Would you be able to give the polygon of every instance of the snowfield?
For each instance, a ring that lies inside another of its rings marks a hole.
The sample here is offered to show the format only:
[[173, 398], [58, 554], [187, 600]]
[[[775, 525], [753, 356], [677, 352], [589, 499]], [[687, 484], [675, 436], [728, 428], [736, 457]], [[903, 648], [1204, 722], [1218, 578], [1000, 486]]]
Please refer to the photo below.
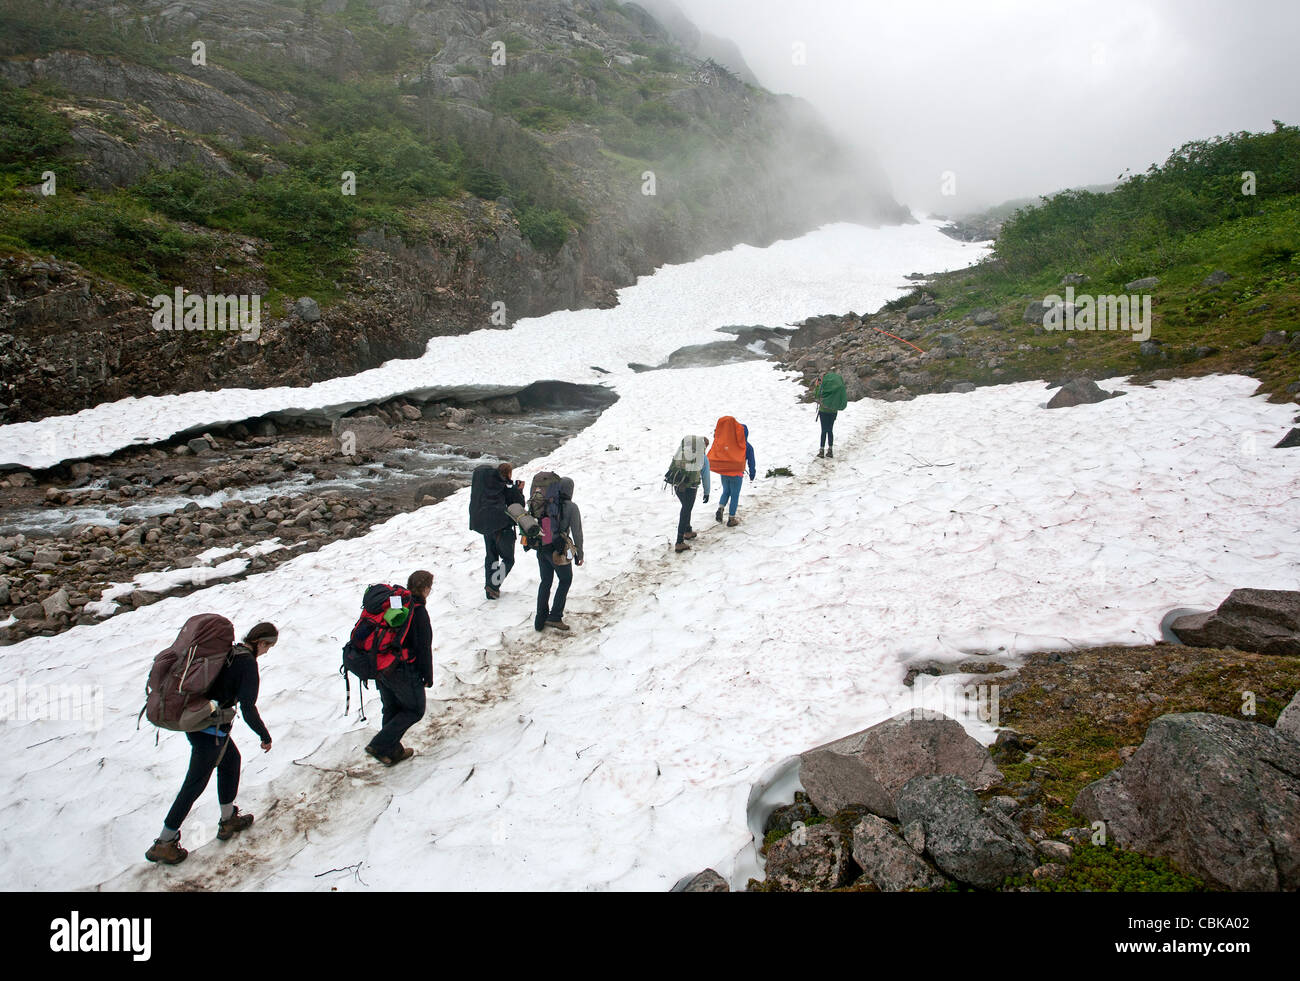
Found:
[[[1300, 456], [1266, 448], [1288, 427], [1293, 408], [1251, 397], [1252, 379], [1215, 377], [1158, 384], [1097, 405], [1047, 411], [1045, 387], [1033, 382], [898, 403], [856, 402], [838, 420], [836, 460], [816, 460], [818, 424], [794, 377], [758, 362], [615, 377], [619, 400], [593, 426], [516, 476], [549, 468], [574, 477], [587, 537], [587, 563], [576, 571], [566, 616], [572, 636], [532, 630], [537, 560], [523, 551], [496, 604], [482, 597], [482, 540], [467, 531], [468, 491], [240, 582], [216, 584], [50, 638], [31, 638], [0, 653], [0, 693], [90, 685], [102, 696], [102, 722], [17, 717], [0, 725], [0, 888], [375, 890], [380, 889], [662, 890], [710, 865], [741, 887], [755, 866], [747, 809], [753, 787], [800, 751], [878, 722], [911, 703], [902, 683], [907, 663], [993, 652], [1002, 662], [1032, 650], [1159, 640], [1161, 616], [1174, 607], [1213, 608], [1235, 587], [1295, 588], [1300, 554], [1296, 483]], [[241, 720], [234, 732], [245, 762], [239, 804], [257, 823], [233, 842], [217, 842], [215, 779], [181, 830], [190, 859], [169, 869], [142, 860], [183, 777], [189, 749], [183, 735], [134, 728], [150, 663], [188, 616], [209, 610], [232, 617], [240, 634], [262, 618], [279, 624], [281, 641], [262, 662], [261, 712], [276, 742], [266, 755]], [[344, 717], [338, 655], [368, 582], [399, 580], [418, 567], [432, 570], [435, 677], [428, 715], [404, 739], [419, 755], [389, 771], [361, 753], [377, 725], [378, 695], [367, 697], [368, 723]], [[744, 486], [737, 529], [714, 523], [718, 478], [709, 505], [697, 504], [695, 549], [673, 555], [677, 502], [661, 478], [682, 435], [708, 435], [723, 413], [749, 424], [760, 478]], [[867, 309], [871, 285], [841, 306]], [[714, 283], [727, 304], [743, 282]], [[761, 315], [727, 315], [722, 322], [763, 322]], [[790, 467], [793, 478], [765, 478], [773, 467]], [[653, 358], [626, 350], [619, 363]]]
[[[422, 358], [389, 362], [375, 369], [298, 388], [239, 389], [131, 398], [36, 422], [0, 426], [0, 465], [42, 469], [64, 461], [111, 453], [131, 445], [161, 441], [178, 434], [267, 415], [335, 418], [354, 407], [409, 393], [471, 396], [516, 391], [539, 379], [594, 384], [629, 374], [628, 363], [661, 364], [676, 348], [719, 340], [718, 327], [758, 325], [777, 327], [820, 314], [872, 309], [898, 294], [903, 277], [911, 271], [956, 269], [978, 261], [987, 251], [985, 246], [959, 243], [937, 232], [942, 223], [928, 220], [916, 224], [875, 229], [846, 224], [831, 225], [809, 235], [761, 249], [745, 245], [686, 264], [668, 265], [619, 292], [619, 306], [610, 310], [563, 311], [517, 322], [510, 330], [488, 329], [457, 337], [434, 337]], [[492, 312], [485, 299], [484, 326]]]

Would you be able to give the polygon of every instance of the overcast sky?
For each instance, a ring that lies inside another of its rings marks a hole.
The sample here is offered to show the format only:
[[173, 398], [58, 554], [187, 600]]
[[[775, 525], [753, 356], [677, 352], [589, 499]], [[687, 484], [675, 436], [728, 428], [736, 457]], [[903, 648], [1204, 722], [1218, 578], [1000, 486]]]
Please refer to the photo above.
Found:
[[[1184, 142], [1239, 130], [1271, 130], [1271, 119], [1300, 123], [1300, 0], [677, 0], [701, 29], [734, 40], [766, 88], [809, 98], [844, 136], [873, 147], [893, 182], [895, 195], [914, 208], [952, 214], [1061, 188], [1114, 181], [1127, 167], [1139, 172]], [[955, 176], [956, 196], [941, 194], [945, 171]], [[806, 64], [795, 64], [795, 43], [805, 44]]]

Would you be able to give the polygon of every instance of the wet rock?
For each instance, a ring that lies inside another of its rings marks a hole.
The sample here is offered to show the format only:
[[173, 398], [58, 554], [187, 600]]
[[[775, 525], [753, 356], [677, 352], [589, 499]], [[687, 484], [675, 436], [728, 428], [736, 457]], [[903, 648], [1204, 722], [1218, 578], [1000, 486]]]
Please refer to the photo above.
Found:
[[784, 891], [826, 890], [841, 887], [848, 882], [853, 857], [841, 831], [828, 823], [805, 828], [770, 845], [767, 853], [766, 874], [767, 882]]
[[765, 821], [763, 830], [765, 836], [775, 831], [783, 833], [789, 833], [795, 823], [806, 823], [818, 814], [817, 809], [809, 802], [804, 801], [777, 807], [768, 816]]
[[926, 850], [941, 871], [958, 880], [983, 889], [998, 889], [1007, 878], [1029, 875], [1037, 865], [1033, 844], [1005, 815], [993, 809], [983, 809], [966, 781], [954, 776], [927, 776], [913, 778], [900, 791], [897, 801], [900, 819], [905, 826], [918, 821], [923, 827]]
[[944, 879], [919, 856], [903, 839], [894, 825], [874, 815], [867, 815], [853, 828], [852, 855], [870, 881], [883, 892], [894, 892], [937, 889], [944, 884]]
[[387, 448], [394, 444], [394, 437], [387, 424], [375, 417], [351, 417], [337, 420], [332, 427], [333, 434], [338, 442], [339, 450], [346, 455], [365, 456]]
[[1104, 821], [1109, 835], [1122, 847], [1171, 860], [1183, 870], [1221, 889], [1256, 891], [1294, 890], [1300, 887], [1300, 742], [1257, 723], [1202, 712], [1159, 717], [1149, 727], [1144, 742], [1128, 763], [1082, 789], [1075, 800], [1074, 811], [1089, 821]]
[[1232, 647], [1240, 650], [1267, 654], [1300, 655], [1300, 591], [1239, 589], [1233, 591], [1215, 612], [1182, 616], [1171, 623], [1171, 629], [1185, 645], [1201, 647]]
[[1300, 446], [1300, 429], [1294, 428], [1273, 448], [1292, 448]]
[[802, 753], [799, 778], [819, 812], [831, 815], [852, 804], [864, 804], [872, 813], [891, 819], [899, 817], [894, 797], [909, 780], [920, 775], [947, 774], [959, 776], [978, 789], [986, 789], [1002, 779], [984, 746], [968, 735], [961, 725], [951, 718], [913, 718], [911, 713], [904, 713], [868, 729]]

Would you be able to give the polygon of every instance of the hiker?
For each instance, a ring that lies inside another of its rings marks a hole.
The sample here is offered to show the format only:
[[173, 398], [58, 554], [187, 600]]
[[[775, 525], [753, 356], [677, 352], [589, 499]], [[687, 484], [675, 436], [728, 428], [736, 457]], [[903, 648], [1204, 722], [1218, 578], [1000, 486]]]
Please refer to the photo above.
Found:
[[711, 470], [719, 474], [722, 485], [722, 492], [715, 520], [722, 523], [724, 508], [729, 507], [728, 527], [734, 527], [740, 524], [736, 516], [744, 472], [747, 465], [751, 483], [756, 477], [756, 467], [754, 451], [748, 439], [749, 429], [729, 416], [720, 419], [717, 424], [713, 443], [707, 455]]
[[476, 469], [473, 474], [469, 509], [470, 529], [483, 535], [485, 546], [485, 594], [488, 600], [499, 599], [501, 586], [515, 564], [515, 524], [507, 510], [512, 504], [522, 508], [525, 502], [522, 481], [514, 481], [512, 464], [503, 462], [496, 467], [485, 465]]
[[404, 642], [397, 656], [388, 664], [379, 669], [376, 680], [382, 702], [382, 727], [366, 747], [365, 752], [388, 767], [413, 757], [415, 750], [401, 746], [401, 737], [424, 716], [426, 708], [425, 689], [432, 688], [432, 632], [426, 604], [433, 584], [433, 574], [419, 569], [408, 577], [407, 587], [411, 607]]
[[818, 417], [821, 427], [820, 446], [817, 458], [833, 458], [834, 426], [839, 411], [843, 411], [847, 406], [847, 389], [841, 374], [829, 371], [819, 382], [814, 391], [814, 396], [818, 404]]
[[680, 502], [680, 509], [675, 552], [680, 553], [692, 547], [687, 543], [697, 537], [691, 526], [691, 516], [699, 488], [703, 486], [703, 501], [707, 504], [709, 500], [711, 480], [708, 458], [705, 453], [709, 442], [705, 437], [687, 436], [682, 441], [665, 476], [665, 482], [673, 487]]
[[[559, 518], [552, 532], [552, 542], [537, 549], [540, 579], [534, 627], [538, 632], [542, 631], [547, 627], [567, 632], [571, 628], [563, 622], [564, 608], [573, 577], [572, 564], [582, 566], [584, 559], [582, 524], [580, 510], [573, 500], [574, 482], [570, 477], [559, 480]], [[553, 602], [549, 599], [552, 583], [557, 577], [559, 581]]]
[[192, 747], [189, 767], [181, 789], [164, 820], [162, 831], [145, 855], [148, 861], [174, 865], [185, 860], [189, 852], [180, 846], [180, 828], [194, 804], [208, 786], [214, 768], [217, 772], [220, 811], [217, 838], [224, 841], [248, 828], [255, 821], [252, 814], [240, 814], [235, 804], [241, 772], [241, 756], [231, 735], [235, 704], [239, 706], [245, 721], [259, 738], [264, 753], [272, 749], [272, 739], [256, 707], [260, 682], [257, 660], [268, 652], [278, 640], [278, 629], [268, 621], [253, 626], [240, 644], [234, 645], [207, 693], [214, 713], [226, 710], [225, 721], [198, 731], [185, 733]]

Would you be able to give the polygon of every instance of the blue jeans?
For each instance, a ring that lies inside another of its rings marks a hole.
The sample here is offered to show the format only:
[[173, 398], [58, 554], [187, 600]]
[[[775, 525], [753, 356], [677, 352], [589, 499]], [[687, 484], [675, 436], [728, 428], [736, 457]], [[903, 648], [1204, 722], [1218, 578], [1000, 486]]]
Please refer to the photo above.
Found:
[[737, 511], [739, 497], [743, 479], [743, 475], [736, 476], [721, 476], [722, 494], [719, 503], [719, 510], [727, 506], [729, 501], [729, 515], [734, 516]]

